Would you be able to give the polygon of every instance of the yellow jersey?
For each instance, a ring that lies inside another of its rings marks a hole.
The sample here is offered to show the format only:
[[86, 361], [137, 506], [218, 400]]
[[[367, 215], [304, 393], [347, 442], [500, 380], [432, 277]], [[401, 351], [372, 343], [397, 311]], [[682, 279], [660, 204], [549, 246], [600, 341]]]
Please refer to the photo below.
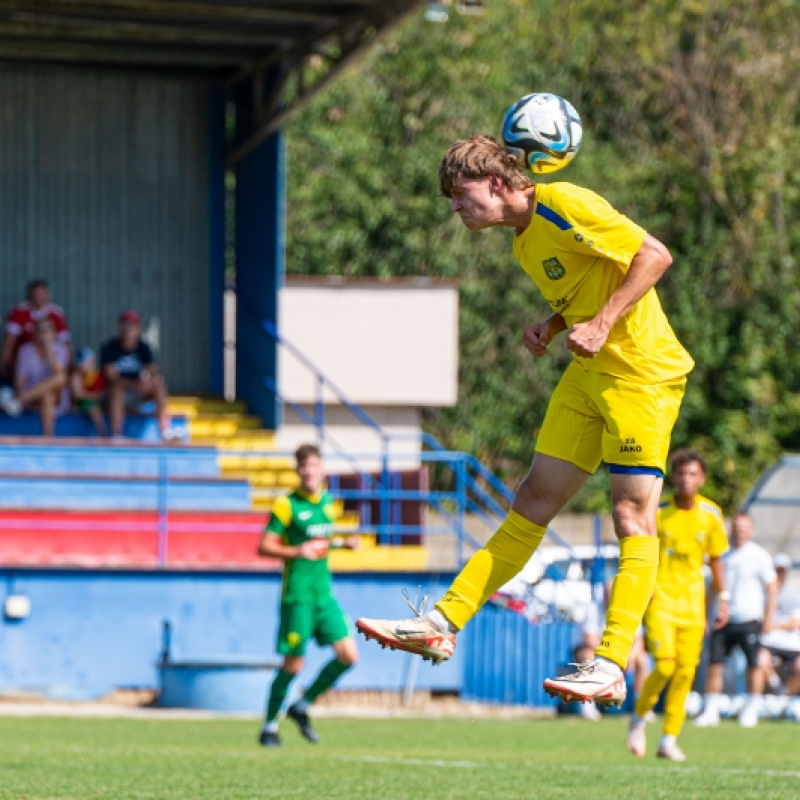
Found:
[[[620, 286], [633, 259], [646, 237], [646, 231], [615, 209], [604, 199], [592, 191], [568, 183], [536, 184], [532, 219], [527, 228], [515, 237], [512, 251], [522, 267], [535, 283], [553, 310], [564, 318], [568, 327], [591, 320]], [[695, 363], [677, 339], [663, 311], [655, 291], [652, 287], [628, 313], [613, 326], [606, 342], [595, 358], [574, 357], [588, 370], [605, 373], [636, 383], [651, 384], [673, 380], [687, 374]]]
[[657, 512], [657, 530], [659, 541], [659, 565], [656, 580], [656, 588], [648, 612], [679, 625], [702, 625], [705, 621], [705, 584], [702, 569], [706, 556], [712, 558], [721, 556], [728, 548], [723, 515], [719, 506], [698, 494], [693, 509], [687, 510], [678, 509], [673, 500], [662, 503]]

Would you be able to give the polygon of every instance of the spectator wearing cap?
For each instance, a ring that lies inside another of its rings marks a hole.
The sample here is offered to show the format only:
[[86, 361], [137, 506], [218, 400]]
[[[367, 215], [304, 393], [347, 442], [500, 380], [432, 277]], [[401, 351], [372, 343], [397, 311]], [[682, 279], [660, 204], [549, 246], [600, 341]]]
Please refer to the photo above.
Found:
[[151, 349], [141, 338], [141, 322], [138, 312], [128, 309], [120, 315], [118, 322], [118, 336], [107, 341], [101, 348], [100, 366], [106, 382], [107, 398], [112, 437], [121, 437], [127, 410], [138, 410], [142, 403], [152, 401], [155, 405], [157, 418], [162, 437], [167, 432], [168, 422], [166, 412], [167, 390], [165, 382], [156, 363]]
[[46, 316], [36, 321], [33, 341], [24, 343], [19, 349], [15, 369], [14, 382], [18, 399], [23, 408], [39, 410], [44, 436], [54, 436], [56, 416], [69, 410], [69, 393], [67, 389], [68, 379], [69, 353], [65, 344], [58, 340], [54, 322]]
[[55, 332], [56, 339], [69, 349], [70, 334], [65, 314], [62, 308], [50, 301], [50, 290], [48, 282], [43, 279], [35, 279], [28, 283], [25, 299], [13, 307], [6, 319], [2, 343], [0, 349], [0, 406], [13, 417], [20, 412], [21, 406], [12, 389], [18, 352], [23, 344], [33, 341], [37, 321], [48, 317], [52, 322]]
[[105, 396], [106, 383], [104, 374], [98, 370], [94, 351], [87, 346], [77, 351], [74, 361], [74, 368], [71, 375], [70, 382], [73, 401], [79, 411], [90, 418], [99, 436], [105, 436], [107, 432], [105, 419], [103, 414], [102, 403]]
[[789, 695], [800, 694], [800, 594], [788, 584], [787, 579], [792, 569], [792, 559], [785, 553], [777, 553], [773, 559], [773, 566], [775, 571], [778, 590], [775, 619], [771, 630], [762, 636], [761, 645], [760, 662], [765, 672], [767, 682], [771, 689]]

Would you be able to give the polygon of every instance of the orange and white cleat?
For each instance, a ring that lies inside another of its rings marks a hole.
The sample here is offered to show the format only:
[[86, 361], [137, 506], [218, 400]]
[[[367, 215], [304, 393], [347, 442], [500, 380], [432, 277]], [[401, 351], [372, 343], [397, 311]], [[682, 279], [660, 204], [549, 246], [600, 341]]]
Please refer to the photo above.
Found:
[[411, 600], [405, 588], [402, 592], [406, 602], [416, 616], [412, 619], [388, 620], [361, 618], [356, 621], [356, 628], [368, 639], [375, 639], [384, 648], [388, 647], [393, 650], [400, 650], [422, 656], [423, 661], [430, 660], [434, 666], [450, 658], [455, 650], [455, 633], [440, 628], [428, 617], [423, 614], [427, 598], [423, 597], [418, 608]]
[[423, 616], [412, 619], [396, 620], [386, 620], [361, 618], [356, 621], [356, 628], [368, 639], [376, 639], [382, 646], [419, 655], [425, 660], [429, 660], [436, 665], [450, 658], [454, 654], [456, 634], [442, 631]]
[[577, 667], [577, 671], [559, 678], [548, 679], [544, 681], [543, 688], [552, 697], [558, 697], [567, 702], [577, 701], [584, 702], [593, 700], [597, 705], [620, 707], [626, 698], [627, 690], [624, 673], [599, 659], [570, 665]]

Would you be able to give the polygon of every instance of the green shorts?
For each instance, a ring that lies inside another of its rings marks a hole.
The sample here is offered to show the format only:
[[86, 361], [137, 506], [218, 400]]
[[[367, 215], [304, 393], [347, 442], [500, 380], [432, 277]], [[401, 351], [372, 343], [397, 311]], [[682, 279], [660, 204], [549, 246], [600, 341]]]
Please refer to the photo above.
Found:
[[280, 654], [288, 656], [305, 656], [306, 642], [313, 637], [320, 646], [330, 645], [352, 635], [352, 626], [333, 596], [310, 603], [302, 603], [282, 604], [280, 610], [280, 622], [277, 640], [277, 649]]

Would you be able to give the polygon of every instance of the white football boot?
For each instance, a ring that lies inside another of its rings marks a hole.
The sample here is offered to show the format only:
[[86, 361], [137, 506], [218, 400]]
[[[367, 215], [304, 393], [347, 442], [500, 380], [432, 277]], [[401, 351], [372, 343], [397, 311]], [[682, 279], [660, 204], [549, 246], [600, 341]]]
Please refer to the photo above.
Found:
[[599, 705], [620, 707], [626, 698], [627, 692], [624, 673], [616, 666], [600, 660], [592, 660], [570, 665], [578, 668], [576, 672], [557, 678], [544, 680], [543, 688], [550, 696], [558, 697], [568, 702], [575, 701], [593, 701]]
[[646, 734], [646, 722], [632, 717], [629, 727], [626, 743], [627, 749], [635, 756], [640, 758], [645, 756], [647, 747]]
[[355, 623], [357, 630], [363, 634], [367, 640], [374, 639], [380, 643], [382, 647], [416, 654], [436, 665], [450, 658], [455, 650], [456, 635], [448, 630], [443, 630], [431, 621], [427, 616], [422, 614], [426, 598], [423, 599], [418, 610], [412, 603], [404, 590], [405, 600], [417, 617], [410, 619], [393, 620], [360, 618]]
[[682, 762], [687, 760], [687, 756], [678, 745], [675, 741], [670, 743], [661, 743], [657, 752], [657, 757], [666, 759], [677, 762]]

